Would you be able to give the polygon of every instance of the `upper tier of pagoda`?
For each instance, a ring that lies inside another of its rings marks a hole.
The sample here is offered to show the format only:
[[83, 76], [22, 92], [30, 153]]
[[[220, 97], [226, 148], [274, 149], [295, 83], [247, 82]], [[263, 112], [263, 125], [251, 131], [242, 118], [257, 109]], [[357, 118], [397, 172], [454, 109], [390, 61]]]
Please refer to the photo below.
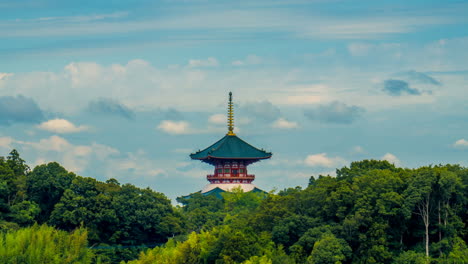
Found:
[[258, 149], [236, 136], [234, 132], [234, 115], [232, 97], [232, 92], [229, 93], [228, 114], [228, 133], [222, 138], [215, 143], [203, 150], [197, 152], [190, 155], [191, 159], [196, 159], [216, 166], [220, 161], [235, 160], [242, 160], [245, 165], [247, 165], [263, 159], [270, 159], [273, 153]]
[[243, 160], [250, 164], [259, 160], [263, 159], [267, 159], [272, 156], [272, 152], [267, 152], [263, 150], [258, 149], [251, 145], [246, 142], [235, 135], [231, 135], [227, 134], [221, 139], [212, 145], [203, 150], [197, 152], [190, 155], [191, 159], [197, 159], [216, 166], [216, 159], [230, 159]]

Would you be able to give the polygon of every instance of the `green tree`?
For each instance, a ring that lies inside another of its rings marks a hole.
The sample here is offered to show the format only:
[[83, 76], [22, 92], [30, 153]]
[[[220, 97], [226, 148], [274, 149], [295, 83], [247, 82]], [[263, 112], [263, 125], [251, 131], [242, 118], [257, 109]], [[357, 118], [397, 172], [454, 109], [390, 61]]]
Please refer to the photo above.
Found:
[[361, 259], [367, 259], [369, 263], [375, 262], [380, 263], [387, 262], [392, 256], [391, 249], [399, 250], [402, 246], [403, 235], [405, 231], [405, 221], [403, 209], [404, 199], [401, 194], [406, 188], [405, 178], [409, 176], [404, 171], [396, 172], [387, 169], [383, 170], [374, 170], [368, 171], [363, 175], [353, 178], [353, 183], [352, 188], [355, 194], [355, 202], [353, 211], [343, 223], [344, 235], [356, 249]]
[[25, 175], [29, 172], [30, 168], [29, 167], [26, 163], [20, 156], [16, 149], [13, 149], [9, 154], [7, 157], [7, 163], [17, 176], [18, 175]]
[[10, 215], [9, 219], [14, 222], [22, 226], [30, 225], [35, 223], [35, 219], [39, 213], [40, 209], [38, 205], [34, 202], [25, 200], [15, 204], [10, 207]]
[[214, 251], [215, 252], [219, 250], [220, 252], [220, 257], [224, 259], [228, 259], [232, 260], [237, 263], [242, 262], [248, 259], [252, 256], [259, 255], [262, 249], [260, 243], [258, 243], [259, 239], [255, 233], [251, 232], [244, 232], [237, 230], [238, 231], [228, 228], [222, 230], [216, 243]]
[[461, 177], [455, 172], [449, 170], [450, 167], [444, 166], [438, 166], [433, 169], [437, 173], [436, 196], [437, 203], [438, 235], [439, 242], [446, 238], [450, 239], [459, 235], [458, 230], [462, 229], [464, 225], [461, 219], [456, 213], [457, 207], [463, 204], [463, 188], [464, 188]]
[[216, 241], [216, 237], [210, 232], [205, 232], [203, 231], [199, 234], [193, 232], [189, 235], [187, 240], [182, 242], [177, 242], [171, 238], [165, 245], [148, 250], [145, 252], [141, 252], [139, 258], [133, 261], [129, 261], [128, 264], [148, 264], [152, 263], [171, 264], [186, 264], [207, 263], [212, 254], [214, 245]]
[[75, 174], [69, 172], [57, 163], [55, 161], [50, 163], [36, 166], [31, 173], [28, 174], [27, 179], [27, 192], [29, 199], [37, 203], [40, 208], [40, 213], [37, 218], [38, 223], [43, 223], [47, 222], [55, 206], [61, 198], [64, 192], [71, 184], [72, 180], [76, 177]]
[[345, 240], [336, 238], [333, 234], [326, 234], [318, 241], [314, 245], [313, 249], [309, 258], [308, 259], [308, 263], [315, 264], [339, 264], [344, 262], [350, 257], [352, 252], [351, 249]]
[[423, 253], [419, 253], [412, 251], [407, 251], [403, 252], [398, 256], [394, 259], [393, 263], [396, 264], [423, 264], [427, 263], [427, 258]]
[[256, 230], [261, 231], [267, 231], [271, 232], [273, 228], [281, 222], [285, 218], [294, 214], [293, 209], [299, 193], [291, 193], [287, 195], [273, 195], [271, 194], [262, 201], [259, 206], [255, 211], [250, 214], [251, 224]]
[[324, 225], [312, 228], [311, 228], [305, 232], [295, 244], [290, 247], [290, 251], [298, 263], [304, 263], [312, 250], [316, 242], [318, 242], [323, 236], [328, 235], [333, 235], [332, 227], [328, 225]]
[[278, 244], [282, 244], [285, 248], [289, 248], [292, 245], [310, 228], [314, 227], [318, 225], [318, 220], [311, 218], [307, 216], [297, 215], [293, 215], [285, 218], [281, 221], [273, 228], [272, 233], [272, 240]]
[[200, 193], [194, 193], [187, 197], [178, 197], [177, 201], [183, 205], [181, 209], [184, 218], [187, 223], [187, 228], [189, 232], [193, 231], [198, 232], [205, 229], [209, 230], [214, 227], [221, 224], [225, 216], [224, 209], [224, 200], [211, 195], [205, 196]]
[[[32, 223], [31, 217], [34, 218], [37, 214], [37, 210], [35, 210], [35, 204], [27, 201], [26, 186], [26, 175], [29, 170], [29, 168], [16, 150], [12, 150], [6, 160], [2, 157], [0, 157], [0, 217], [8, 221], [19, 221], [18, 223], [23, 225]], [[24, 217], [24, 221], [21, 219]]]
[[55, 206], [49, 221], [53, 225], [66, 230], [72, 230], [82, 223], [89, 228], [90, 241], [94, 243], [104, 243], [132, 245], [146, 243], [151, 244], [165, 242], [169, 236], [173, 236], [181, 232], [183, 224], [174, 211], [169, 201], [163, 194], [155, 192], [149, 189], [141, 189], [129, 184], [120, 185], [113, 181], [107, 183], [99, 182], [94, 179], [76, 176], [73, 180], [69, 188], [65, 190], [60, 200]]
[[[424, 242], [426, 257], [430, 257], [431, 241], [438, 242], [438, 244], [433, 244], [433, 248], [439, 252], [439, 256], [445, 255], [450, 248], [446, 242], [459, 235], [457, 231], [464, 227], [463, 220], [456, 214], [457, 206], [453, 204], [457, 202], [459, 206], [464, 203], [463, 186], [462, 180], [457, 173], [450, 170], [450, 167], [444, 166], [437, 166], [435, 167], [423, 167], [414, 171], [414, 176], [410, 179], [408, 189], [404, 192], [405, 200], [405, 212], [408, 219], [413, 214], [419, 216], [422, 221], [424, 228]], [[433, 233], [437, 233], [437, 237], [432, 236]]]
[[436, 176], [433, 172], [433, 168], [425, 167], [417, 170], [411, 179], [408, 188], [405, 192], [405, 209], [406, 217], [410, 218], [413, 213], [417, 214], [421, 219], [424, 225], [425, 231], [424, 240], [426, 257], [429, 258], [429, 248], [430, 240], [429, 231], [430, 223], [434, 205], [433, 201], [434, 191], [434, 186], [437, 180]]
[[244, 192], [241, 187], [237, 187], [239, 188], [234, 188], [229, 192], [222, 193], [223, 199], [224, 199], [225, 211], [233, 215], [240, 214], [244, 212], [249, 212], [257, 208], [261, 204], [262, 199], [266, 197], [266, 194], [262, 193], [252, 192]]
[[369, 171], [376, 170], [383, 170], [398, 171], [394, 164], [390, 164], [387, 160], [364, 160], [360, 161], [352, 162], [349, 168], [345, 167], [336, 170], [337, 178], [341, 179], [345, 179], [349, 180], [355, 177], [360, 176], [365, 174]]
[[16, 150], [12, 150], [6, 160], [2, 157], [0, 157], [0, 182], [6, 183], [6, 192], [2, 194], [6, 199], [6, 203], [9, 207], [19, 201], [22, 201], [26, 199], [26, 187], [25, 189], [26, 174], [29, 169], [24, 160], [20, 158], [19, 154]]
[[457, 237], [454, 242], [454, 245], [452, 251], [450, 252], [446, 261], [446, 263], [468, 263], [468, 247], [465, 241], [464, 242], [461, 238]]

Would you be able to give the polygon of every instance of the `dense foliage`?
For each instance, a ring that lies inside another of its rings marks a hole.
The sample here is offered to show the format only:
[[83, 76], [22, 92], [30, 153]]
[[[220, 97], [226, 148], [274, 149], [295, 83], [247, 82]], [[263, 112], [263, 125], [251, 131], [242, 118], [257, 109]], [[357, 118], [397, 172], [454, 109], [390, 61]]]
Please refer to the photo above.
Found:
[[70, 234], [64, 231], [57, 230], [52, 227], [34, 225], [34, 226], [4, 233], [0, 233], [0, 259], [1, 263], [9, 263], [13, 264], [20, 263], [41, 263], [56, 264], [79, 263], [91, 263], [93, 259], [93, 254], [87, 247], [87, 230], [82, 228], [77, 229]]
[[144, 189], [138, 188], [130, 184], [120, 184], [116, 179], [110, 179], [105, 182], [100, 182], [92, 178], [81, 177], [67, 171], [56, 162], [40, 165], [31, 170], [20, 157], [14, 149], [7, 158], [0, 157], [0, 231], [16, 230], [21, 227], [29, 226], [35, 223], [51, 225], [61, 230], [72, 231], [81, 226], [87, 227], [89, 244], [96, 249], [96, 253], [102, 254], [102, 261], [117, 263], [121, 260], [133, 259], [143, 247], [165, 243], [169, 237], [179, 234], [183, 231], [183, 222], [182, 217], [171, 204], [169, 199], [161, 193], [155, 192], [148, 188]]
[[468, 201], [468, 169], [457, 165], [431, 166], [414, 169], [400, 169], [385, 161], [365, 160], [337, 170], [337, 177], [325, 176], [311, 177], [307, 189], [292, 188], [281, 191], [277, 194], [264, 195], [252, 193], [243, 193], [239, 190], [224, 194], [222, 200], [195, 194], [188, 198], [179, 198], [189, 231], [194, 231], [187, 240], [171, 241], [164, 246], [142, 253], [139, 259], [130, 263], [328, 263], [468, 263], [467, 231], [468, 215], [466, 208]]
[[148, 263], [346, 263], [468, 263], [468, 169], [457, 165], [442, 165], [408, 169], [398, 168], [386, 161], [366, 160], [352, 163], [349, 167], [338, 169], [336, 177], [326, 176], [311, 177], [307, 188], [289, 188], [275, 194], [245, 193], [239, 190], [223, 194], [223, 199], [194, 193], [189, 197], [177, 198], [181, 206], [173, 207], [163, 194], [126, 184], [122, 185], [113, 179], [103, 182], [74, 175], [55, 163], [39, 165], [31, 171], [15, 150], [5, 159], [0, 157], [0, 230], [11, 232], [35, 224], [48, 224], [58, 229], [71, 232], [81, 226], [87, 228], [90, 249], [96, 256], [93, 261], [99, 260], [103, 263], [118, 263], [123, 260], [131, 264]]

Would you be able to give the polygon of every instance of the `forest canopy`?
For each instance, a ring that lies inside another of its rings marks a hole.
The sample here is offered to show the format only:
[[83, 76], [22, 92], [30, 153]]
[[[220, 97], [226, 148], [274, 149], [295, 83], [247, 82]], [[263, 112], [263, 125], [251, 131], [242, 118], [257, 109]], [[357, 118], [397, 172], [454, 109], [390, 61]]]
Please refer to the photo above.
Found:
[[[468, 210], [468, 168], [457, 165], [433, 165], [410, 169], [397, 167], [387, 161], [367, 160], [352, 162], [350, 166], [337, 169], [336, 176], [322, 175], [311, 177], [306, 188], [297, 187], [269, 193], [243, 193], [241, 189], [222, 194], [222, 199], [197, 193], [176, 199], [180, 204], [174, 207], [164, 194], [129, 184], [122, 184], [113, 178], [103, 182], [69, 172], [56, 162], [39, 165], [31, 169], [14, 149], [7, 157], [0, 157], [0, 257], [11, 263], [20, 263], [13, 258], [34, 253], [35, 260], [48, 257], [36, 253], [43, 252], [60, 259], [67, 252], [76, 259], [69, 263], [199, 263], [433, 263], [468, 263]], [[59, 244], [30, 243], [32, 237], [47, 237]], [[39, 248], [55, 248], [46, 251]]]

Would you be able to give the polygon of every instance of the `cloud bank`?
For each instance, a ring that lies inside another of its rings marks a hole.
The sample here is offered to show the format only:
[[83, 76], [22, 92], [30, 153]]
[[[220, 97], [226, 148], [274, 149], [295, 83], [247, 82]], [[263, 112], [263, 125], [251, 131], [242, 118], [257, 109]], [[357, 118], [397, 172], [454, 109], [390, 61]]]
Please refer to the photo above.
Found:
[[326, 123], [350, 124], [360, 118], [365, 111], [365, 109], [358, 106], [348, 105], [342, 102], [336, 101], [327, 104], [321, 105], [314, 109], [309, 109], [304, 111], [304, 115], [309, 119], [318, 121]]
[[440, 82], [429, 75], [424, 73], [411, 70], [412, 71], [403, 72], [398, 74], [398, 76], [403, 77], [405, 77], [413, 81], [423, 84], [427, 84], [439, 86], [442, 84]]
[[390, 80], [385, 80], [383, 86], [383, 91], [392, 96], [401, 96], [405, 94], [412, 95], [421, 95], [421, 93], [418, 89], [412, 88], [410, 87], [408, 82], [402, 80], [392, 79], [388, 79]]
[[44, 117], [44, 115], [42, 111], [33, 99], [20, 95], [16, 96], [0, 96], [0, 125], [10, 125], [14, 123], [20, 122], [25, 123], [36, 123], [42, 121]]
[[135, 113], [129, 108], [123, 104], [115, 100], [110, 99], [106, 98], [102, 98], [89, 102], [87, 109], [88, 111], [94, 114], [112, 116], [119, 116], [128, 119], [134, 119]]
[[268, 101], [263, 101], [259, 102], [251, 102], [244, 104], [240, 109], [244, 111], [251, 116], [258, 119], [269, 122], [276, 120], [279, 116], [281, 112], [280, 113], [280, 109]]

